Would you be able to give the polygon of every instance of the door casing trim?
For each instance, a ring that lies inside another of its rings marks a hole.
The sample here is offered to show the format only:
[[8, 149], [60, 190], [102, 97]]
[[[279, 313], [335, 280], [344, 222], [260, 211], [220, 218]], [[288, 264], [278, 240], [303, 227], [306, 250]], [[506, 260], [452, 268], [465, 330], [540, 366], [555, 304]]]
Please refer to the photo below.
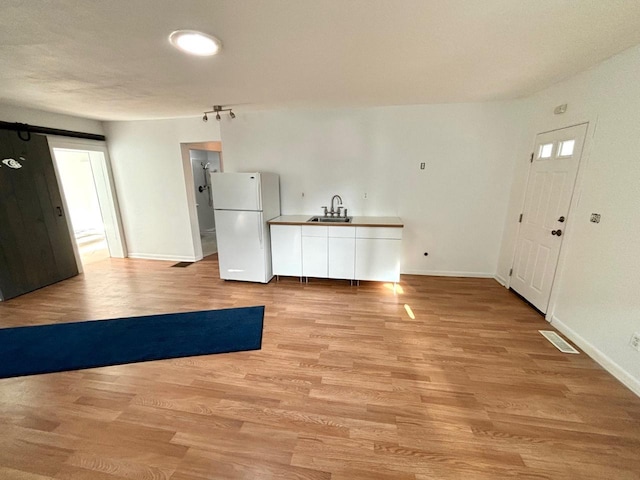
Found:
[[[54, 149], [78, 150], [83, 151], [98, 152], [104, 155], [107, 184], [112, 201], [110, 207], [112, 208], [116, 223], [118, 242], [124, 258], [128, 256], [127, 248], [120, 208], [109, 154], [108, 147], [105, 141], [90, 140], [55, 136], [47, 136], [49, 147], [58, 185], [61, 195], [65, 211], [69, 211], [68, 204], [56, 162]], [[69, 233], [72, 243], [79, 273], [83, 273], [83, 267], [78, 247], [75, 238], [71, 222], [69, 222]]]
[[[581, 196], [584, 175], [590, 156], [593, 142], [593, 138], [597, 125], [597, 117], [593, 119], [585, 119], [581, 121], [571, 122], [567, 125], [541, 131], [534, 134], [533, 141], [529, 151], [533, 152], [538, 135], [586, 124], [587, 128], [581, 156], [579, 162], [571, 200], [567, 217], [572, 218]], [[561, 244], [548, 304], [545, 318], [548, 322], [552, 321], [559, 296], [559, 287], [562, 281], [562, 275], [567, 254], [567, 246], [573, 237], [573, 227], [574, 221], [568, 222], [563, 230], [564, 238]], [[515, 262], [517, 243], [522, 225], [518, 222], [515, 234], [515, 239], [508, 268], [513, 269]], [[532, 165], [531, 161], [526, 173], [525, 190], [520, 198], [519, 211], [523, 212], [526, 200], [526, 188], [528, 184]], [[508, 276], [504, 285], [507, 289], [511, 289], [511, 276]]]

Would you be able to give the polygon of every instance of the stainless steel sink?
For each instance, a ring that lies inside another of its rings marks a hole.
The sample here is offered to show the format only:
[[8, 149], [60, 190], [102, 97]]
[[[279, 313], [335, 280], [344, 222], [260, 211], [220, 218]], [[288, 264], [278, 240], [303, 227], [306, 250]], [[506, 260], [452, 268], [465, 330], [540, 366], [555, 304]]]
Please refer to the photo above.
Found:
[[311, 222], [316, 223], [350, 223], [353, 217], [329, 217], [319, 216], [315, 216], [306, 221], [307, 223]]

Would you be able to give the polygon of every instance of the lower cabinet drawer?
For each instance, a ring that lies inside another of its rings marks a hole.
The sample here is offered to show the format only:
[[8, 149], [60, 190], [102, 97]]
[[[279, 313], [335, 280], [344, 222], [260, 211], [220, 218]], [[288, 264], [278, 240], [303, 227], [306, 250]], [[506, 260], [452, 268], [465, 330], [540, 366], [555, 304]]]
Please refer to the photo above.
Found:
[[359, 238], [386, 239], [402, 239], [402, 228], [386, 227], [356, 227], [356, 237]]
[[302, 232], [302, 236], [327, 237], [328, 227], [323, 225], [301, 225]]
[[348, 226], [328, 226], [328, 236], [331, 238], [355, 238], [356, 234], [356, 227]]

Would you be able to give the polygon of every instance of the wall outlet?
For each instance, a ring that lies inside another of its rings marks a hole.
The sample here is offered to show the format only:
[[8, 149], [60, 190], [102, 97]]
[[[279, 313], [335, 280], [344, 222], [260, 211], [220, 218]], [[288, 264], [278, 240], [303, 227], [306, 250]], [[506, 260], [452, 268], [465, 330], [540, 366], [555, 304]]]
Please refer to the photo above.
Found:
[[640, 352], [640, 332], [636, 332], [632, 334], [630, 342], [630, 346], [636, 350]]

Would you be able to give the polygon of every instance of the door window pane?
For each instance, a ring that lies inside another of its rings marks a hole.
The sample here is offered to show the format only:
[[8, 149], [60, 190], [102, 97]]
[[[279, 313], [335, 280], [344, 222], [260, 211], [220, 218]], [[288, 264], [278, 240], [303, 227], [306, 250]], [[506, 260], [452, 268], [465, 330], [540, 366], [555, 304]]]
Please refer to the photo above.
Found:
[[553, 143], [548, 143], [540, 146], [538, 158], [543, 159], [550, 158], [552, 154], [553, 147]]
[[574, 148], [575, 144], [575, 140], [571, 139], [572, 140], [567, 140], [560, 142], [558, 157], [567, 157], [573, 155]]

